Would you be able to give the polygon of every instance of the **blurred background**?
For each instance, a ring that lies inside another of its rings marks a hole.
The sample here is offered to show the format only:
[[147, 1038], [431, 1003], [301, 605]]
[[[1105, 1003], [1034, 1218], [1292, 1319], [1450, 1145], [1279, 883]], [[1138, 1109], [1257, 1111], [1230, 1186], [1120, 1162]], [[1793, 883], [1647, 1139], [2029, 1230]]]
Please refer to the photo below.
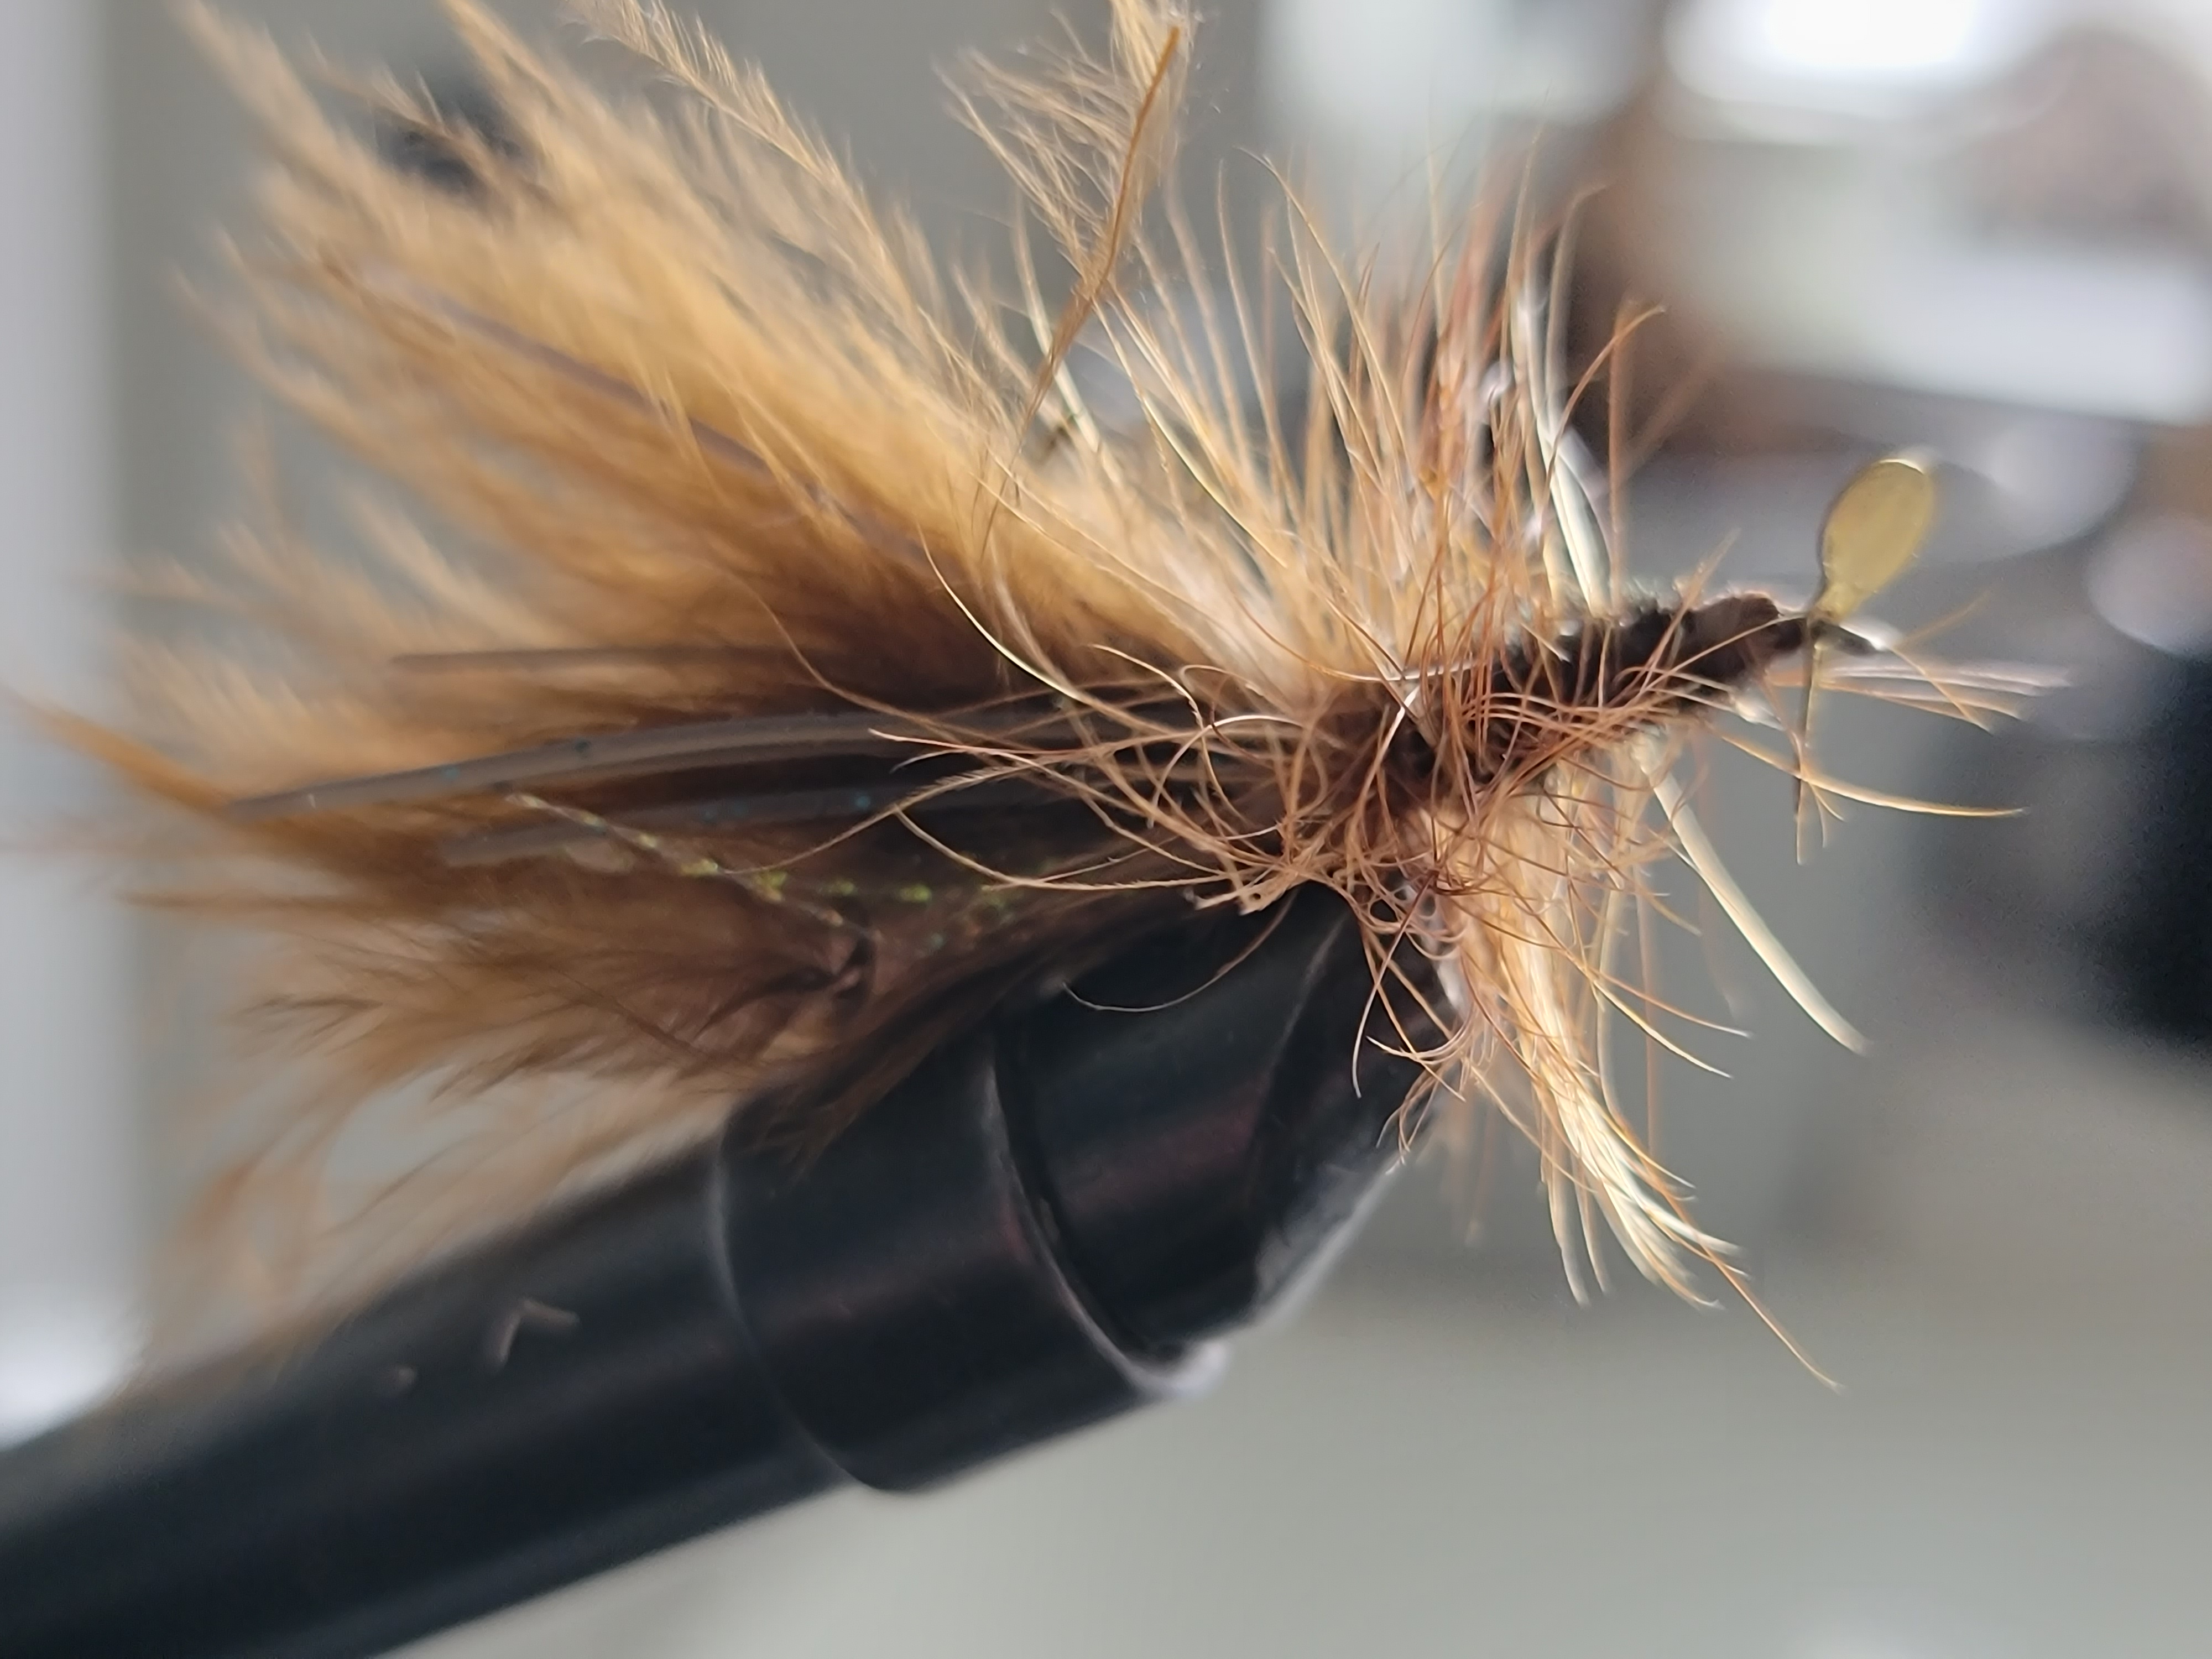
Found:
[[[921, 1500], [847, 1495], [665, 1556], [420, 1649], [425, 1659], [532, 1656], [1335, 1654], [1695, 1655], [1703, 1659], [1965, 1659], [2212, 1652], [2212, 0], [1212, 0], [1188, 179], [1249, 229], [1271, 196], [1255, 151], [1284, 157], [1355, 234], [1423, 210], [1433, 162], [1536, 140], [1535, 186], [1555, 202], [1587, 183], [1578, 313], [1601, 329], [1624, 295], [1665, 305], [1638, 359], [1638, 413], [1668, 432], [1628, 497], [1637, 564], [1661, 580], [1729, 546], [1725, 580], [1809, 589], [1819, 517], [1839, 483], [1875, 453], [1926, 444], [1945, 461], [1946, 509], [1927, 559], [1879, 608], [1906, 629], [1950, 620], [1932, 651], [2063, 666], [2070, 684], [2002, 731], [1827, 707], [1826, 763], [1856, 782], [2024, 813], [1970, 823], [1861, 810], [1798, 870], [1784, 781], [1713, 757], [1710, 821], [1744, 885], [1875, 1051], [1837, 1052], [1726, 941], [1682, 946], [1668, 985], [1758, 1038], [1705, 1046], [1729, 1077], [1666, 1076], [1660, 1149], [1697, 1186], [1701, 1219], [1741, 1244], [1769, 1310], [1843, 1389], [1826, 1389], [1741, 1305], [1692, 1310], [1638, 1287], [1575, 1308], [1537, 1203], [1534, 1164], [1507, 1152], [1474, 1212], [1418, 1167], [1318, 1300], [1241, 1349], [1211, 1397], [1109, 1426]], [[243, 501], [232, 441], [254, 404], [178, 295], [241, 210], [250, 159], [243, 125], [158, 0], [6, 0], [0, 65], [1, 661], [9, 684], [86, 699], [100, 681], [109, 580], [142, 556], [192, 553]], [[0, 854], [0, 1437], [27, 1432], [97, 1395], [129, 1362], [144, 1264], [178, 1199], [176, 1124], [200, 1077], [212, 1017], [197, 954], [51, 856]], [[937, 71], [963, 52], [1100, 25], [1103, 0], [690, 0], [952, 247], [988, 248], [1007, 207], [985, 155], [947, 117]], [[466, 89], [428, 0], [231, 0], [288, 36]], [[12, 832], [98, 803], [89, 784], [13, 730], [0, 740], [0, 807]]]

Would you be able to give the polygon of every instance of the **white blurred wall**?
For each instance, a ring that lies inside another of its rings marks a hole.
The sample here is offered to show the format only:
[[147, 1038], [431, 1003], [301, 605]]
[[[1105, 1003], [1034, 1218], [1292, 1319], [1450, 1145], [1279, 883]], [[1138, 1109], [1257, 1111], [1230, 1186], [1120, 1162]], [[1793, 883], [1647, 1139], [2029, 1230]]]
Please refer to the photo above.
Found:
[[[40, 847], [94, 799], [13, 716], [0, 729], [0, 1441], [29, 1431], [81, 1404], [114, 1379], [131, 1351], [139, 1241], [128, 925], [83, 866]], [[12, 694], [82, 701], [97, 681], [106, 647], [103, 585], [112, 574], [114, 453], [105, 174], [107, 150], [97, 10], [72, 0], [9, 0], [0, 10], [0, 687]]]

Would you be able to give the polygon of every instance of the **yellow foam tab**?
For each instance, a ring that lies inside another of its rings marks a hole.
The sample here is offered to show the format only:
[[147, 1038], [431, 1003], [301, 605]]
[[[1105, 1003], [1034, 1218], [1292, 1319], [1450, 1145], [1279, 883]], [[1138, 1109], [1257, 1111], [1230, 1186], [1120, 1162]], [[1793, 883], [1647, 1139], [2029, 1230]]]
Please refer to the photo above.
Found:
[[1838, 495], [1823, 525], [1820, 556], [1822, 582], [1809, 614], [1820, 621], [1837, 622], [1847, 617], [1898, 576], [1918, 553], [1932, 523], [1937, 501], [1936, 479], [1929, 463], [1911, 455], [1894, 455], [1875, 461], [1857, 473]]

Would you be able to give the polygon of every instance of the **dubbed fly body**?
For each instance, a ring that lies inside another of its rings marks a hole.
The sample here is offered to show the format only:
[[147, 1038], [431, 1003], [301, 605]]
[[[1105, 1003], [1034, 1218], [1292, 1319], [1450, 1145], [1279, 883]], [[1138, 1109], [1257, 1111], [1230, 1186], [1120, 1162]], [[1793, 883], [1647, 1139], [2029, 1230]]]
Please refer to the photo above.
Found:
[[[1424, 1088], [1404, 1121], [1495, 1106], [1535, 1141], [1570, 1262], [1609, 1231], [1641, 1272], [1688, 1291], [1698, 1259], [1734, 1272], [1616, 1107], [1596, 1052], [1613, 1018], [1673, 1048], [1667, 1008], [1619, 960], [1660, 860], [1686, 860], [1810, 1012], [1843, 1030], [1726, 881], [1675, 775], [1685, 735], [1814, 677], [1954, 712], [1998, 708], [2019, 688], [1999, 674], [1943, 678], [1876, 653], [1829, 675], [1821, 647], [1919, 544], [1933, 483], [1917, 460], [1877, 461], [1837, 504], [1811, 608], [1722, 591], [1635, 597], [1577, 449], [1559, 275], [1544, 238], [1478, 203], [1405, 281], [1330, 247], [1295, 203], [1256, 279], [1202, 248], [1161, 184], [1192, 24], [1159, 0], [1115, 0], [1110, 52], [974, 71], [966, 110], [1021, 196], [1024, 283], [1008, 302], [957, 279], [745, 70], [656, 8], [608, 1], [589, 15], [678, 86], [685, 108], [614, 103], [458, 0], [451, 9], [501, 114], [497, 139], [392, 88], [356, 89], [470, 182], [398, 173], [258, 38], [204, 22], [268, 135], [267, 236], [242, 253], [239, 343], [281, 397], [411, 495], [436, 538], [380, 507], [362, 520], [381, 569], [359, 575], [281, 536], [241, 536], [198, 596], [270, 624], [252, 666], [213, 647], [148, 650], [131, 733], [72, 728], [192, 826], [180, 900], [279, 939], [255, 1006], [273, 1042], [319, 1066], [313, 1109], [281, 1106], [209, 1211], [242, 1244], [270, 1204], [296, 1204], [358, 1113], [399, 1086], [428, 1084], [451, 1109], [441, 1144], [376, 1213], [387, 1255], [521, 1210], [619, 1160], [713, 1131], [732, 1097], [756, 1101], [759, 1132], [818, 1145], [951, 1034], [1022, 987], [1061, 980], [1196, 904], [1261, 911], [1310, 884], [1339, 892], [1365, 921], [1380, 1021], [1419, 1001]], [[1103, 420], [1068, 369], [1074, 351], [1104, 358], [1138, 412]], [[1826, 793], [1801, 745], [1775, 762]], [[1293, 335], [1296, 382], [1273, 383]]]

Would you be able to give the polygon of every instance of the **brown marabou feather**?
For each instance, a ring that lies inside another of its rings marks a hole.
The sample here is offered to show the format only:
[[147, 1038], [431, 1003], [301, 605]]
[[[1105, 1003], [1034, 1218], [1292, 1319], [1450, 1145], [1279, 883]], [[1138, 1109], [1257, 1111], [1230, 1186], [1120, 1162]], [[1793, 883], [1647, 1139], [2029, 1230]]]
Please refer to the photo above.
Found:
[[[1420, 282], [1345, 262], [1292, 200], [1274, 267], [1194, 320], [1154, 299], [1202, 273], [1182, 219], [1146, 207], [1166, 173], [1191, 21], [1157, 0], [1116, 0], [1111, 58], [988, 71], [969, 107], [1072, 276], [1072, 301], [1049, 314], [1030, 282], [1011, 327], [972, 282], [947, 287], [909, 223], [877, 205], [752, 73], [653, 6], [604, 0], [588, 15], [678, 84], [682, 109], [610, 100], [466, 0], [452, 3], [511, 143], [489, 143], [394, 88], [370, 93], [467, 161], [465, 191], [397, 173], [263, 37], [192, 13], [264, 134], [264, 235], [236, 252], [238, 347], [289, 406], [408, 493], [453, 552], [387, 508], [363, 515], [378, 568], [353, 573], [279, 533], [238, 537], [202, 595], [264, 625], [263, 647], [145, 649], [134, 738], [74, 733], [197, 825], [175, 899], [278, 939], [254, 1030], [313, 1064], [207, 1210], [240, 1255], [267, 1258], [270, 1238], [349, 1237], [356, 1280], [717, 1122], [733, 1097], [817, 1103], [762, 1131], [818, 1138], [1009, 988], [1069, 969], [1193, 904], [1258, 907], [1320, 882], [1367, 915], [1378, 975], [1424, 955], [1445, 966], [1449, 1041], [1425, 1052], [1439, 1107], [1495, 1100], [1540, 1148], [1564, 1248], [1610, 1230], [1641, 1271], [1688, 1290], [1687, 1259], [1722, 1260], [1607, 1096], [1594, 1044], [1611, 1013], [1656, 1025], [1658, 1006], [1615, 974], [1612, 943], [1650, 864], [1677, 845], [1662, 791], [1681, 729], [1710, 718], [1803, 642], [1802, 625], [1758, 596], [1677, 596], [1626, 608], [1596, 510], [1571, 465], [1542, 240], [1494, 258], [1498, 212], [1477, 210]], [[458, 772], [454, 787], [296, 792], [557, 744], [817, 716], [843, 737], [766, 757], [738, 746], [623, 768]], [[411, 1087], [468, 1122], [370, 1212], [343, 1204], [279, 1227], [368, 1103]], [[1121, 368], [1142, 417], [1109, 430], [1063, 371], [1079, 335]], [[1307, 384], [1273, 385], [1276, 326], [1303, 341]], [[824, 802], [815, 823], [726, 810], [762, 796]]]

